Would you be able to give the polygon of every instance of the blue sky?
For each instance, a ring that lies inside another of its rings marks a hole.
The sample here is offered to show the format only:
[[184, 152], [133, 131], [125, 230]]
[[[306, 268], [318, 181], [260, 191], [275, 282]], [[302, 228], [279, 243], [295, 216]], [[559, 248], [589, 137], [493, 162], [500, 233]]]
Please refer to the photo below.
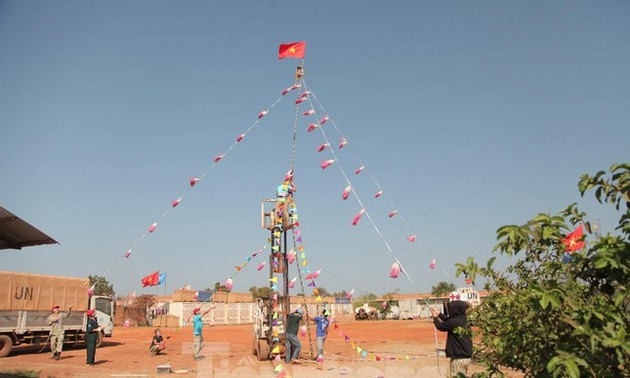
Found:
[[[316, 285], [335, 291], [355, 289], [359, 292], [428, 291], [441, 280], [463, 286], [463, 278], [454, 278], [454, 264], [474, 255], [481, 263], [492, 256], [496, 229], [505, 224], [522, 224], [540, 212], [556, 212], [575, 201], [608, 231], [616, 224], [617, 214], [578, 194], [577, 181], [582, 173], [593, 173], [630, 158], [627, 140], [630, 117], [630, 3], [623, 1], [509, 1], [341, 1], [0, 1], [0, 204], [59, 241], [60, 245], [0, 251], [0, 269], [70, 276], [105, 275], [118, 293], [155, 293], [155, 288], [141, 289], [140, 278], [156, 270], [167, 271], [167, 291], [189, 284], [199, 290], [225, 280], [244, 259], [264, 245], [269, 234], [260, 227], [260, 200], [272, 197], [290, 164], [297, 92], [281, 97], [281, 90], [292, 85], [296, 59], [277, 60], [278, 44], [306, 40], [305, 78], [317, 117], [298, 116], [295, 150], [297, 201], [305, 250], [311, 271], [323, 269]], [[255, 270], [259, 256], [234, 279], [234, 291], [267, 284], [266, 275]], [[374, 224], [365, 216], [355, 228], [349, 224], [361, 206], [355, 195], [345, 202], [339, 197], [347, 184], [340, 168], [345, 171]], [[234, 143], [235, 137], [256, 125], [192, 190], [188, 178], [201, 175]], [[322, 171], [320, 161], [333, 158], [329, 150], [316, 152], [326, 134], [336, 151], [337, 163]], [[156, 232], [144, 238], [148, 227], [170, 209], [170, 202], [183, 195], [183, 202], [160, 221]], [[388, 278], [396, 255], [411, 277]], [[331, 121], [310, 134], [307, 125], [328, 114]], [[335, 149], [340, 136], [334, 126], [350, 141], [344, 150]], [[256, 115], [281, 99], [258, 124]], [[352, 172], [362, 163], [367, 169], [358, 176]], [[409, 234], [418, 234], [416, 244], [405, 240]], [[120, 259], [126, 250], [133, 247], [132, 257]], [[386, 217], [393, 208], [403, 217]], [[439, 268], [428, 269], [433, 255]], [[378, 183], [384, 196], [374, 199]], [[300, 113], [312, 106], [303, 102]]]

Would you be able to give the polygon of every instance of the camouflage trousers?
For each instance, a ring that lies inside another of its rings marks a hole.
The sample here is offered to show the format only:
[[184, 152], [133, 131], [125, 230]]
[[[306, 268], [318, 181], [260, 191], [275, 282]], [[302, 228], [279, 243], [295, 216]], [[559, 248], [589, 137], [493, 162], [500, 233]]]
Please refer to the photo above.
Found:
[[449, 368], [450, 368], [450, 372], [449, 376], [452, 377], [457, 377], [459, 373], [466, 375], [467, 373], [468, 368], [471, 362], [471, 358], [464, 358], [456, 359], [452, 358], [450, 361]]
[[53, 355], [57, 353], [61, 353], [62, 352], [64, 336], [64, 331], [62, 330], [58, 330], [60, 331], [52, 331], [50, 337], [50, 346], [51, 352]]

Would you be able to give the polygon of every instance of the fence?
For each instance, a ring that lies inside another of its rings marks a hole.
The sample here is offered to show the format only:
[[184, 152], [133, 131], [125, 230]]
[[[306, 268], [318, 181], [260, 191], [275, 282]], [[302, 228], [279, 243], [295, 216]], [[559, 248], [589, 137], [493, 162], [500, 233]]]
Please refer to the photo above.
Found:
[[[184, 326], [191, 325], [193, 316], [192, 312], [194, 308], [200, 307], [202, 312], [213, 306], [215, 307], [206, 316], [202, 317], [203, 325], [228, 325], [251, 324], [255, 323], [256, 309], [257, 304], [252, 302], [242, 303], [224, 303], [202, 302], [171, 302], [167, 303], [158, 303], [152, 307], [162, 309], [158, 312], [163, 316], [156, 316], [153, 324], [158, 326], [164, 317], [169, 318], [168, 325], [175, 323], [180, 326]], [[353, 309], [352, 304], [308, 304], [308, 313], [312, 316], [320, 315], [324, 308], [331, 312], [331, 316], [339, 319], [343, 319], [349, 317], [353, 317]], [[294, 309], [300, 304], [295, 304], [290, 307]]]

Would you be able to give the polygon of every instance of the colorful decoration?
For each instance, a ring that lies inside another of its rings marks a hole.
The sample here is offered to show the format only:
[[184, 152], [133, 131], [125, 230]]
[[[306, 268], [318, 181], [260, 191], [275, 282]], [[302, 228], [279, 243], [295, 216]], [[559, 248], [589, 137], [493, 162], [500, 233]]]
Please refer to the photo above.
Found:
[[390, 271], [390, 277], [394, 279], [398, 278], [399, 275], [401, 271], [401, 268], [398, 262], [396, 262], [391, 266]]
[[362, 216], [365, 212], [365, 209], [361, 209], [354, 217], [352, 221], [352, 224], [353, 226], [358, 224]]
[[350, 184], [349, 186], [348, 184], [342, 193], [342, 198], [343, 200], [347, 200], [351, 191], [352, 188]]

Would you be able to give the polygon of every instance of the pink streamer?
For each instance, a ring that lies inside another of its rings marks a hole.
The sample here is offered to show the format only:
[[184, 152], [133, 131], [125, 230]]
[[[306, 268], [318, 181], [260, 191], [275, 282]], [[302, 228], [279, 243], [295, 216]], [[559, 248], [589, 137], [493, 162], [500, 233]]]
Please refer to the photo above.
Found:
[[242, 135], [241, 133], [238, 137], [237, 135], [236, 141], [239, 142], [243, 140], [245, 136], [244, 132]]
[[259, 271], [263, 269], [265, 267], [266, 263], [267, 262], [263, 262], [259, 264], [258, 263], [257, 270]]
[[264, 117], [268, 112], [265, 110], [266, 111], [261, 111], [258, 116], [258, 119], [260, 119]]
[[392, 210], [394, 211], [391, 211], [388, 215], [389, 218], [393, 218], [397, 213], [398, 211], [396, 210]]
[[320, 119], [319, 123], [322, 125], [326, 123], [329, 119], [329, 117], [327, 116], [325, 116], [321, 119]]
[[413, 243], [414, 242], [415, 242], [417, 238], [416, 235], [411, 235], [407, 237], [407, 240]]
[[353, 226], [358, 224], [360, 220], [362, 215], [365, 213], [365, 209], [361, 209], [354, 217], [352, 221], [352, 224]]
[[383, 191], [379, 191], [375, 193], [374, 198], [378, 198], [382, 195]]
[[342, 198], [343, 200], [347, 200], [351, 191], [351, 185], [348, 185], [344, 190], [342, 193]]
[[124, 258], [129, 258], [131, 254], [131, 249], [129, 250], [127, 250], [124, 255]]
[[302, 97], [295, 100], [295, 105], [297, 105], [305, 101], [307, 99]]
[[232, 278], [229, 278], [225, 281], [224, 286], [229, 290], [231, 290], [233, 287], [233, 282]]
[[310, 124], [307, 129], [308, 132], [312, 132], [314, 130], [319, 127], [317, 124]]
[[196, 177], [191, 177], [193, 178], [190, 178], [189, 182], [191, 187], [197, 184], [200, 180], [200, 179]]
[[327, 143], [323, 144], [321, 144], [317, 149], [318, 152], [321, 152], [328, 147], [329, 147], [329, 144]]
[[342, 137], [341, 136], [340, 142], [338, 148], [340, 149], [344, 147], [348, 142], [347, 142], [346, 138]]
[[432, 260], [429, 267], [431, 268], [429, 269], [435, 269], [436, 267], [436, 260], [435, 258], [433, 259]]
[[357, 174], [361, 173], [364, 169], [366, 167], [362, 166], [358, 168], [355, 172], [355, 174]]
[[330, 159], [329, 160], [323, 161], [320, 166], [321, 166], [322, 169], [325, 169], [331, 165], [336, 160]]
[[396, 262], [391, 266], [390, 273], [390, 277], [394, 279], [396, 279], [399, 275], [401, 271], [400, 264], [399, 266], [398, 262]]
[[313, 114], [316, 112], [312, 109], [309, 110], [304, 112], [303, 114], [304, 116], [308, 116]]
[[297, 254], [295, 250], [291, 249], [288, 253], [287, 251], [287, 259], [290, 264], [291, 264], [296, 260]]
[[153, 233], [155, 230], [157, 226], [157, 223], [153, 223], [149, 228], [149, 233]]
[[178, 206], [182, 199], [183, 198], [178, 198], [178, 199], [173, 201], [172, 203], [172, 207], [174, 207]]
[[288, 282], [288, 287], [290, 288], [294, 288], [295, 283], [297, 279], [297, 277], [295, 277]]
[[224, 155], [220, 155], [216, 156], [213, 160], [215, 161], [213, 162], [218, 162], [223, 159]]

